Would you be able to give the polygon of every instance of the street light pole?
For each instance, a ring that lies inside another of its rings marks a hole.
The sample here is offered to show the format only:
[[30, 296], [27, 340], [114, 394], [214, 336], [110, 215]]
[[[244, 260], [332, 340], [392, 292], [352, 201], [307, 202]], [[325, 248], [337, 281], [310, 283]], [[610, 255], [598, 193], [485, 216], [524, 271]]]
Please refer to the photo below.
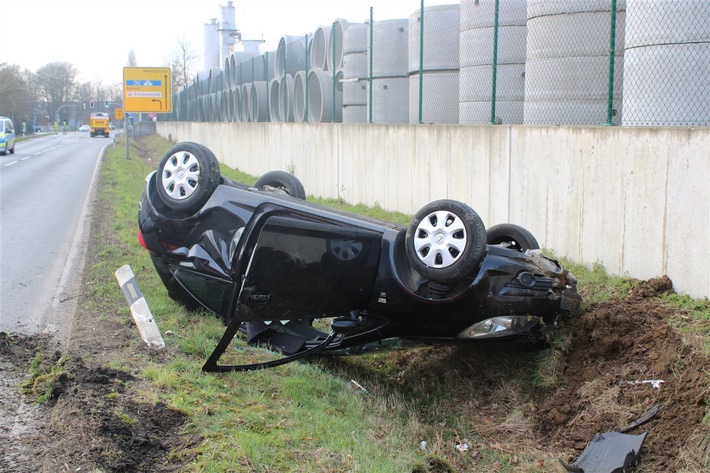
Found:
[[60, 117], [59, 117], [61, 109], [65, 107], [75, 107], [79, 105], [76, 103], [68, 103], [60, 106], [57, 110], [56, 114], [56, 118], [55, 122], [58, 124], [60, 121]]

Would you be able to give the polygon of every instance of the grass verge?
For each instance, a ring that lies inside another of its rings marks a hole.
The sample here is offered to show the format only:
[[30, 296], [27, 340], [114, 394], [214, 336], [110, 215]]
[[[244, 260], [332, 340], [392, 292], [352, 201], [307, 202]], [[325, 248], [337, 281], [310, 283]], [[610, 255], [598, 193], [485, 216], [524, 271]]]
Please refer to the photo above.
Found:
[[[89, 307], [98, 318], [131, 317], [113, 276], [115, 269], [129, 262], [168, 345], [160, 356], [134, 349], [111, 361], [112, 366], [138, 373], [143, 382], [135, 386], [135, 395], [151, 403], [164, 403], [186, 414], [190, 420], [185, 432], [203, 439], [186, 451], [173, 453], [191, 459], [186, 470], [198, 472], [226, 471], [431, 472], [458, 471], [552, 471], [555, 452], [542, 452], [526, 436], [530, 414], [534, 409], [531, 393], [549, 389], [560, 382], [559, 355], [569, 349], [562, 333], [556, 346], [530, 357], [530, 352], [453, 347], [422, 347], [400, 352], [378, 353], [351, 358], [318, 358], [264, 371], [215, 375], [202, 373], [200, 368], [223, 332], [223, 324], [210, 314], [189, 312], [169, 298], [146, 253], [136, 239], [136, 210], [146, 176], [171, 144], [155, 136], [133, 142], [130, 159], [125, 159], [125, 148], [120, 143], [107, 151], [101, 173], [100, 199], [112, 222], [100, 244], [89, 250], [100, 256], [88, 272]], [[586, 306], [623, 298], [636, 285], [633, 280], [608, 276], [601, 267], [588, 268], [566, 261], [578, 278]], [[682, 309], [673, 321], [708, 351], [709, 303], [672, 295], [666, 302]], [[385, 220], [408, 224], [409, 216], [332, 200], [310, 199], [323, 204]], [[489, 424], [470, 425], [470, 412], [503, 409], [507, 414], [503, 423], [495, 426], [507, 435], [496, 442]], [[491, 392], [497, 406], [479, 405], [471, 394], [477, 390]], [[257, 178], [223, 167], [222, 174], [252, 185]], [[246, 361], [256, 354], [246, 347], [237, 354]], [[478, 386], [471, 373], [480, 373], [488, 385]], [[511, 437], [519, 440], [513, 447], [505, 442]], [[365, 392], [351, 381], [364, 383]]]

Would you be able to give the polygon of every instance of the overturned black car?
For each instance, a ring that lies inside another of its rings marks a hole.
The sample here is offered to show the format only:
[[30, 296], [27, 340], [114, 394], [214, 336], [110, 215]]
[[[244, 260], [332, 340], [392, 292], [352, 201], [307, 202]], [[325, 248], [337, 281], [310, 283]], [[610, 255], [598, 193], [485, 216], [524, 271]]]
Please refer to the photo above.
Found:
[[[533, 234], [514, 224], [500, 224], [486, 230], [478, 214], [466, 204], [451, 200], [438, 200], [421, 208], [408, 227], [379, 221], [307, 202], [302, 184], [294, 175], [279, 171], [268, 172], [252, 187], [220, 175], [218, 160], [207, 147], [187, 141], [172, 147], [161, 160], [157, 171], [148, 175], [138, 214], [140, 243], [150, 252], [153, 263], [171, 297], [192, 308], [204, 307], [217, 314], [227, 325], [225, 333], [202, 369], [209, 371], [234, 371], [277, 366], [313, 353], [355, 354], [403, 340], [432, 343], [495, 342], [541, 343], [556, 328], [558, 317], [574, 309], [578, 301], [575, 277], [554, 260], [543, 255]], [[266, 347], [283, 355], [278, 359], [250, 364], [220, 364], [220, 359], [236, 334], [242, 332], [252, 344]]]

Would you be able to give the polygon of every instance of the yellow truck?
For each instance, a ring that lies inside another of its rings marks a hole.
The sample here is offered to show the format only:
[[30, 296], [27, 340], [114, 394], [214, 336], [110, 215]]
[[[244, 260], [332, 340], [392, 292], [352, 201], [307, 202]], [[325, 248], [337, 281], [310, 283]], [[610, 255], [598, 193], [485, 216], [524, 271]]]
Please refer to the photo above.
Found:
[[90, 115], [89, 124], [90, 130], [90, 136], [93, 137], [100, 135], [107, 137], [109, 137], [110, 131], [110, 119], [108, 113], [97, 112]]

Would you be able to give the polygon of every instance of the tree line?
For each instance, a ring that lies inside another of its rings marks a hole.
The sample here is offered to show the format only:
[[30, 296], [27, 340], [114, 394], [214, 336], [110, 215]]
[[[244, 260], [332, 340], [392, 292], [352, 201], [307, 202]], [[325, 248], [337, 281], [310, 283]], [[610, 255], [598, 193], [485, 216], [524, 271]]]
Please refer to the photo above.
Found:
[[[77, 79], [78, 71], [70, 62], [49, 62], [34, 72], [14, 64], [0, 62], [0, 116], [7, 116], [12, 119], [19, 133], [24, 123], [27, 133], [33, 132], [36, 127], [51, 127], [55, 122], [79, 125], [88, 123], [89, 113], [96, 111], [111, 111], [121, 107], [123, 94], [122, 83], [104, 83], [100, 81], [82, 82]], [[172, 69], [173, 83], [173, 93], [177, 93], [190, 83], [195, 74], [194, 67], [199, 57], [193, 50], [189, 41], [184, 36], [178, 40], [177, 45], [167, 62]], [[134, 67], [138, 65], [135, 52], [132, 48], [128, 55], [127, 66]], [[105, 108], [105, 101], [109, 101], [109, 109]], [[94, 110], [89, 106], [94, 101]]]

